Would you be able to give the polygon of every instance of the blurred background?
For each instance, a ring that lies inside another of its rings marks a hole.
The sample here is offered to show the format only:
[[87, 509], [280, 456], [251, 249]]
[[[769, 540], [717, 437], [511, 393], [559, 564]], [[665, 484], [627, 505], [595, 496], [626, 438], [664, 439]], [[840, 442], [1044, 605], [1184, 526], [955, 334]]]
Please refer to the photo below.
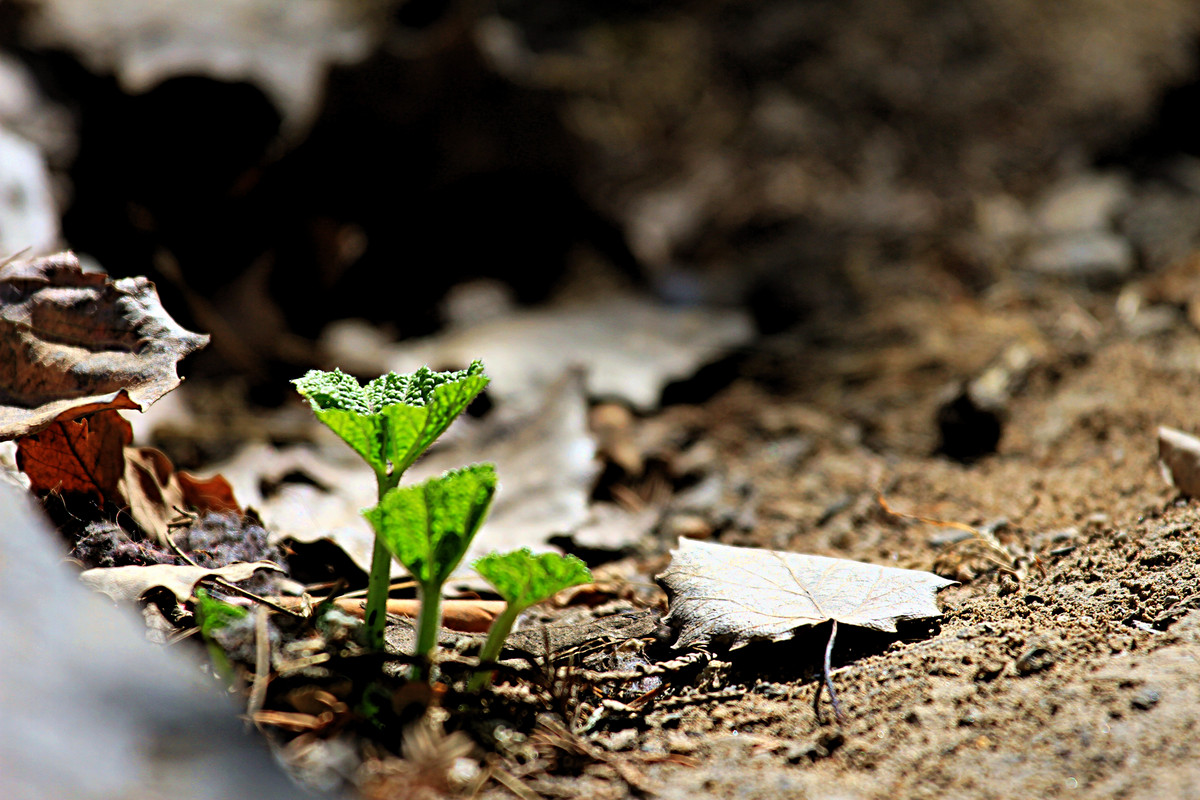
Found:
[[[892, 307], [869, 299], [919, 295], [931, 301], [914, 314], [945, 312], [945, 303], [995, 301], [996, 287], [1033, 287], [1019, 297], [1031, 303], [1046, 281], [1101, 292], [1185, 259], [1200, 240], [1200, 6], [1190, 0], [953, 0], [826, 0], [564, 3], [529, 0], [6, 0], [0, 14], [0, 254], [68, 248], [115, 276], [149, 275], [177, 320], [214, 338], [188, 368], [197, 376], [234, 376], [258, 403], [279, 403], [298, 371], [343, 360], [322, 333], [340, 319], [365, 318], [389, 341], [422, 335], [506, 308], [551, 304], [607, 291], [633, 292], [670, 306], [738, 308], [754, 319], [760, 373], [785, 389], [804, 370], [820, 369], [855, 320], [868, 315], [881, 347], [912, 321], [879, 321]], [[966, 374], [995, 355], [995, 347], [961, 368]]]

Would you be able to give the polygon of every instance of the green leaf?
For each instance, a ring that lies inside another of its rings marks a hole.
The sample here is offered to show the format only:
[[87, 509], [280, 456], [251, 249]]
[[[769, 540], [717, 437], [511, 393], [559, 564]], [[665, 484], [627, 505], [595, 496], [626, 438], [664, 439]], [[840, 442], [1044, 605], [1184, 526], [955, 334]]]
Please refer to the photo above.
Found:
[[535, 554], [526, 547], [506, 554], [493, 553], [477, 560], [473, 567], [505, 600], [508, 604], [519, 612], [532, 605], [547, 599], [563, 589], [592, 581], [592, 575], [583, 562], [572, 554], [564, 556], [554, 553]]
[[454, 372], [435, 372], [425, 366], [410, 374], [387, 373], [362, 387], [355, 378], [338, 370], [327, 372], [313, 370], [293, 382], [301, 395], [308, 399], [316, 416], [333, 430], [378, 473], [397, 477], [423, 453], [470, 403], [488, 382], [481, 363], [476, 360], [468, 369]]
[[299, 393], [308, 400], [317, 418], [331, 429], [368, 463], [376, 473], [387, 474], [387, 463], [383, 448], [383, 421], [376, 415], [377, 411], [366, 391], [354, 377], [335, 369], [332, 373], [312, 369], [303, 377], [293, 381]]
[[204, 588], [197, 588], [194, 594], [196, 599], [195, 614], [202, 636], [209, 637], [216, 631], [246, 617], [249, 613], [246, 609], [229, 604], [212, 597]]
[[315, 412], [330, 410], [350, 411], [362, 415], [371, 415], [374, 411], [364, 389], [354, 377], [336, 369], [331, 372], [311, 370], [302, 377], [293, 381], [299, 393], [310, 402]]
[[477, 464], [446, 473], [417, 485], [395, 488], [387, 492], [378, 505], [363, 512], [382, 542], [421, 584], [431, 589], [440, 587], [458, 565], [486, 515], [496, 488], [496, 477], [493, 464]]
[[470, 404], [489, 382], [479, 361], [475, 361], [468, 370], [451, 373], [435, 373], [423, 368], [412, 375], [406, 392], [404, 404], [389, 405], [382, 410], [387, 427], [387, 457], [395, 471], [403, 472], [429, 447]]

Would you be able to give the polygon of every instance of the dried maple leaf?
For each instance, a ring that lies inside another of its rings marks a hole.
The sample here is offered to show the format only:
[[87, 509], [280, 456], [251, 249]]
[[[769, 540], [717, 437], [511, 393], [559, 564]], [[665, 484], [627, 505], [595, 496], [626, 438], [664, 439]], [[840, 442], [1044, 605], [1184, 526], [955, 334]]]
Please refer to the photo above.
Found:
[[26, 261], [16, 261], [0, 266], [0, 441], [34, 434], [58, 421], [73, 419], [103, 409], [143, 409], [179, 384], [176, 362], [207, 343], [210, 337], [185, 331], [164, 311], [153, 284], [143, 277], [113, 280], [104, 275], [83, 272], [74, 253], [67, 252]]
[[955, 582], [930, 573], [883, 566], [843, 559], [737, 547], [682, 539], [666, 572], [658, 577], [668, 591], [671, 611], [665, 620], [680, 628], [676, 647], [703, 645], [712, 639], [729, 640], [732, 649], [759, 639], [779, 641], [790, 638], [801, 628], [831, 621], [882, 631], [894, 632], [898, 621], [937, 617], [942, 615], [935, 601], [936, 591]]
[[106, 411], [82, 419], [56, 421], [39, 433], [19, 439], [16, 460], [17, 466], [31, 481], [31, 491], [39, 495], [54, 491], [69, 495], [88, 495], [101, 502], [117, 502], [120, 495], [119, 486], [125, 471], [125, 450], [132, 438], [132, 427], [115, 411]]

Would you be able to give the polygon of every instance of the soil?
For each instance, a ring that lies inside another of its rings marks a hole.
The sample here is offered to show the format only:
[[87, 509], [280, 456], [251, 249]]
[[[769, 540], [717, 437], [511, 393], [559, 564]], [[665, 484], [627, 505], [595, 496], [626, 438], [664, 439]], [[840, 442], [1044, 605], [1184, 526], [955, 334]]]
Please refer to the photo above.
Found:
[[[773, 343], [746, 362], [743, 377], [698, 407], [666, 409], [664, 416], [685, 416], [715, 443], [725, 470], [752, 485], [759, 516], [748, 529], [718, 532], [723, 542], [935, 570], [962, 581], [939, 594], [944, 615], [936, 632], [863, 647], [835, 646], [833, 679], [845, 718], [836, 722], [825, 699], [820, 718], [814, 713], [812, 662], [824, 647], [827, 628], [788, 645], [761, 646], [726, 655], [735, 696], [679, 709], [653, 710], [637, 721], [636, 736], [619, 731], [600, 738], [639, 759], [653, 753], [686, 755], [687, 766], [664, 762], [644, 767], [645, 780], [665, 797], [1051, 797], [1182, 797], [1200, 794], [1199, 747], [1192, 736], [1200, 711], [1194, 672], [1200, 653], [1200, 614], [1195, 613], [1200, 554], [1195, 504], [1177, 496], [1157, 468], [1155, 425], [1191, 426], [1197, 394], [1194, 372], [1200, 337], [1184, 322], [1147, 335], [1134, 335], [1116, 317], [1110, 295], [1043, 286], [1001, 306], [939, 298], [908, 266], [906, 297], [887, 292], [887, 269], [879, 272], [878, 292], [863, 297], [865, 313], [822, 331], [821, 348], [806, 348], [803, 337]], [[938, 454], [937, 411], [955, 391], [943, 371], [987, 364], [1016, 329], [1038, 332], [1042, 355], [1006, 409], [998, 451], [966, 464]], [[884, 512], [876, 493], [894, 510], [992, 530], [1014, 559], [998, 570], [996, 556], [945, 545], [955, 530]], [[1093, 323], [1087, 341], [1061, 331], [1068, 314], [1085, 314]], [[579, 795], [620, 796], [622, 791], [586, 783]], [[940, 340], [955, 344], [932, 354], [928, 342]]]

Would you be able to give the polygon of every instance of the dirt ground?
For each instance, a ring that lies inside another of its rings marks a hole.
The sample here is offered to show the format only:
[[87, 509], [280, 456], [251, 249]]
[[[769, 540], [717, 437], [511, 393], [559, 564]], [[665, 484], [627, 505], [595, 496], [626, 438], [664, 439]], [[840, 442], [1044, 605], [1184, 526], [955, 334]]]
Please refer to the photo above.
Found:
[[[910, 268], [908, 297], [888, 292], [885, 270], [862, 315], [840, 327], [817, 353], [798, 340], [775, 342], [745, 365], [779, 384], [743, 377], [697, 408], [669, 408], [664, 414], [686, 414], [715, 445], [723, 469], [752, 485], [758, 513], [747, 529], [719, 532], [719, 541], [937, 570], [963, 582], [939, 593], [944, 615], [937, 630], [883, 644], [834, 648], [834, 681], [846, 718], [838, 725], [825, 702], [820, 722], [811, 705], [818, 682], [808, 673], [829, 632], [732, 653], [728, 683], [745, 693], [681, 710], [650, 711], [630, 734], [610, 734], [624, 751], [688, 756], [689, 766], [659, 764], [645, 771], [662, 796], [863, 798], [902, 797], [1188, 797], [1200, 792], [1194, 737], [1200, 706], [1194, 675], [1200, 652], [1200, 615], [1195, 614], [1198, 553], [1195, 503], [1177, 498], [1156, 467], [1156, 425], [1193, 426], [1200, 336], [1182, 320], [1146, 336], [1132, 333], [1115, 317], [1113, 295], [1032, 288], [1026, 312], [1012, 295], [990, 308], [924, 291]], [[1042, 328], [1043, 354], [1006, 410], [998, 452], [966, 464], [937, 455], [936, 411], [951, 393], [941, 368], [988, 361], [1015, 327], [1038, 331], [1040, 319], [1060, 328]], [[1017, 569], [1004, 571], [945, 542], [947, 529], [886, 514], [875, 499], [879, 491], [894, 510], [987, 528], [1016, 556]], [[1085, 315], [1091, 323], [1086, 343], [1060, 330], [1067, 314]], [[932, 355], [926, 343], [940, 339], [954, 344]]]

